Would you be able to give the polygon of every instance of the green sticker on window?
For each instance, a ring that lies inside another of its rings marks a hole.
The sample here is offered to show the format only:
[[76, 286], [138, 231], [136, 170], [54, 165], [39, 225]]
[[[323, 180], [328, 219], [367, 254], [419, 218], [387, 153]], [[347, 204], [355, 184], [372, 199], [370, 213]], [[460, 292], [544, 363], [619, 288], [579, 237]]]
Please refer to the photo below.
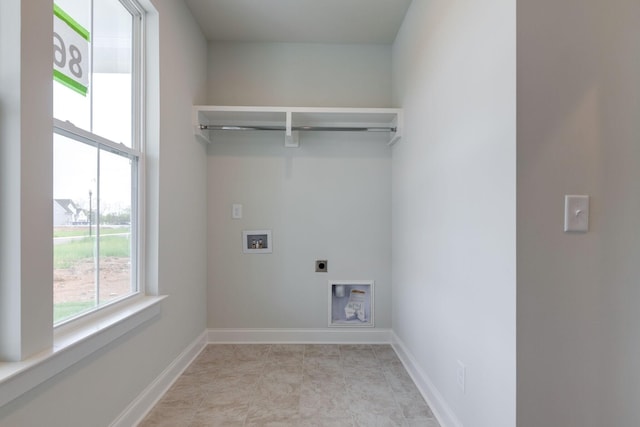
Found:
[[53, 36], [54, 58], [54, 64], [53, 76], [54, 80], [85, 96], [88, 92], [89, 80], [89, 55], [90, 33], [76, 21], [58, 6], [54, 4], [53, 10], [54, 16], [54, 31]]

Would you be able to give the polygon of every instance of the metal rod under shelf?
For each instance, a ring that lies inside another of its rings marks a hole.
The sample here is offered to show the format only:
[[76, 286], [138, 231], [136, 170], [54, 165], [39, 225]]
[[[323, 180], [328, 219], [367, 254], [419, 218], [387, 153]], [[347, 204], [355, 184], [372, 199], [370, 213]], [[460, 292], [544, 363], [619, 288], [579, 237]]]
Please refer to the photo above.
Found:
[[[321, 126], [294, 126], [290, 128], [293, 131], [330, 131], [353, 132], [396, 132], [397, 128], [395, 127], [351, 127], [329, 126], [325, 127]], [[284, 126], [240, 126], [218, 125], [204, 125], [199, 125], [200, 130], [218, 130], [241, 131], [253, 130], [268, 131], [285, 131], [288, 129]]]

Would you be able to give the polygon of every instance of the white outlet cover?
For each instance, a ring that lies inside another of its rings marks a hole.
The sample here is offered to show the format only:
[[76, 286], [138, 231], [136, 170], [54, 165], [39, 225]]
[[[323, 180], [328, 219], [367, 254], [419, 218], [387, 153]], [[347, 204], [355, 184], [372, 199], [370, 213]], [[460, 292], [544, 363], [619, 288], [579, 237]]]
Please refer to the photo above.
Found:
[[564, 227], [564, 232], [587, 232], [589, 227], [589, 195], [565, 195], [565, 204]]

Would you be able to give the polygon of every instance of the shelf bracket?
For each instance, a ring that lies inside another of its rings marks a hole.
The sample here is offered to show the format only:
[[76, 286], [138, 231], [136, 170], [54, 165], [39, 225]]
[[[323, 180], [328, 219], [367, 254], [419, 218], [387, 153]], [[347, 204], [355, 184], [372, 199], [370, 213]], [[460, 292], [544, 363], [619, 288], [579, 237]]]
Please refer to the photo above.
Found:
[[286, 115], [286, 122], [285, 139], [284, 143], [285, 147], [290, 148], [299, 148], [299, 131], [292, 131], [292, 112], [287, 110]]
[[194, 135], [199, 142], [207, 144], [211, 144], [211, 136], [210, 131], [201, 128], [201, 124], [208, 125], [209, 121], [204, 118], [198, 111], [193, 111], [193, 117]]
[[402, 113], [401, 111], [397, 113], [395, 118], [391, 124], [391, 127], [395, 128], [395, 132], [392, 131], [390, 141], [388, 142], [388, 146], [392, 146], [402, 138], [403, 124], [403, 120]]

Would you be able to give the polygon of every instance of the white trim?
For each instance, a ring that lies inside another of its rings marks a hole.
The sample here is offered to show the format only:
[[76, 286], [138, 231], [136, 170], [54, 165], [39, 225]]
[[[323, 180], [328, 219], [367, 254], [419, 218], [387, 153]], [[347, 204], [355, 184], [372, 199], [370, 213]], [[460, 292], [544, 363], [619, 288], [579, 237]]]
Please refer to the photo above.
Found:
[[6, 404], [61, 372], [112, 342], [120, 337], [159, 315], [161, 310], [160, 303], [165, 297], [143, 297], [133, 299], [130, 304], [120, 306], [119, 310], [100, 316], [97, 320], [89, 322], [79, 322], [77, 327], [64, 329], [64, 333], [57, 332], [51, 349], [19, 362], [0, 363], [0, 407]]
[[224, 329], [207, 329], [208, 343], [324, 343], [373, 344], [391, 344], [391, 329], [362, 329], [352, 330], [344, 328], [335, 329]]
[[250, 112], [277, 113], [285, 114], [286, 112], [299, 113], [353, 114], [396, 114], [403, 111], [401, 108], [387, 108], [333, 107], [292, 107], [270, 106], [232, 106], [210, 105], [194, 105], [194, 110], [198, 112], [237, 112], [241, 113]]
[[53, 132], [71, 139], [76, 140], [92, 146], [101, 146], [101, 148], [119, 155], [132, 158], [139, 158], [142, 154], [139, 150], [131, 148], [121, 143], [117, 143], [101, 136], [77, 127], [72, 123], [68, 121], [64, 121], [54, 118], [53, 121]]
[[189, 365], [194, 361], [206, 345], [206, 332], [204, 332], [191, 344], [135, 399], [131, 403], [110, 425], [110, 427], [128, 427], [138, 425], [175, 382]]
[[441, 427], [463, 427], [462, 423], [457, 417], [433, 383], [420, 367], [413, 356], [399, 337], [391, 330], [392, 346], [404, 366], [437, 419]]

